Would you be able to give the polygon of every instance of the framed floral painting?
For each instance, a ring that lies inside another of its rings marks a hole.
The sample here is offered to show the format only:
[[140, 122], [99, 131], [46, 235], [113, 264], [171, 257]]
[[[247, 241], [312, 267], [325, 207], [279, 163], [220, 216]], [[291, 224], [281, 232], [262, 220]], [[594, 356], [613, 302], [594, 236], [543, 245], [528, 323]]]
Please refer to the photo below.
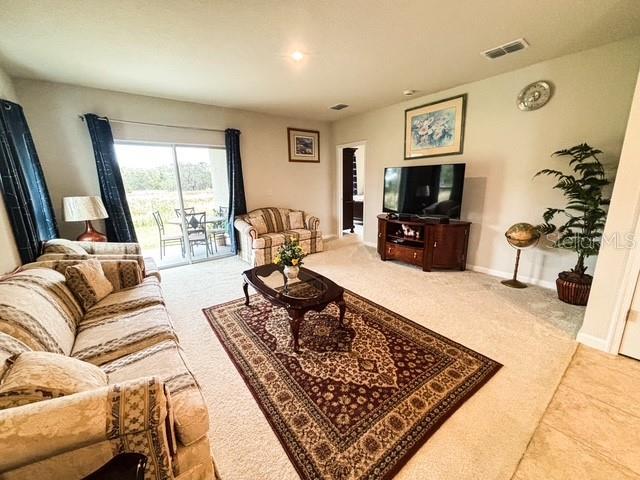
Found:
[[458, 154], [463, 153], [464, 132], [467, 94], [457, 96], [405, 110], [405, 159], [411, 159]]
[[289, 162], [311, 162], [316, 163], [320, 162], [319, 151], [319, 131], [299, 129], [287, 127], [288, 136], [289, 156]]

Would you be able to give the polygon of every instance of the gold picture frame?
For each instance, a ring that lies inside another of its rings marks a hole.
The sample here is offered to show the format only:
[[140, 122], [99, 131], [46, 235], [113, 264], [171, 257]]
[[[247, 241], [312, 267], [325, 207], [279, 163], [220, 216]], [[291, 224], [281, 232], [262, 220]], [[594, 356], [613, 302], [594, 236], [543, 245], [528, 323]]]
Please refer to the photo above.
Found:
[[318, 131], [287, 127], [288, 138], [289, 162], [320, 163], [320, 147], [319, 140], [320, 132]]
[[405, 160], [429, 157], [462, 154], [463, 150], [467, 93], [405, 110], [405, 149], [404, 156]]

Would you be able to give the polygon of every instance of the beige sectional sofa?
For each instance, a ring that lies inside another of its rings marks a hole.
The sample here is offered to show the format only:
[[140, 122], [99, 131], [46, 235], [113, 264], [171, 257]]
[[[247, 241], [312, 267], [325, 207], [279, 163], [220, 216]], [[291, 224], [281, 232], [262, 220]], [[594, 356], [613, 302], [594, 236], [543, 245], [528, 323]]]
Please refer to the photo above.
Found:
[[[207, 434], [209, 422], [207, 408], [197, 382], [189, 368], [165, 306], [158, 275], [142, 271], [140, 258], [102, 258], [93, 253], [100, 260], [105, 274], [114, 287], [114, 292], [85, 311], [67, 287], [62, 273], [67, 266], [84, 261], [65, 257], [64, 253], [47, 253], [42, 261], [26, 265], [17, 272], [0, 278], [0, 379], [8, 369], [7, 358], [24, 351], [46, 351], [68, 356], [96, 365], [107, 375], [108, 383], [105, 387], [0, 410], [0, 479], [47, 478], [79, 479], [97, 469], [115, 455], [122, 452], [138, 452], [148, 456], [146, 479], [211, 479], [215, 475]], [[131, 244], [114, 247], [136, 249]]]
[[242, 259], [254, 266], [267, 264], [272, 262], [278, 250], [285, 242], [289, 238], [297, 240], [305, 253], [310, 254], [323, 251], [322, 233], [319, 229], [319, 219], [302, 211], [285, 208], [262, 208], [251, 211], [245, 215], [237, 216], [234, 225], [239, 234], [240, 255]]

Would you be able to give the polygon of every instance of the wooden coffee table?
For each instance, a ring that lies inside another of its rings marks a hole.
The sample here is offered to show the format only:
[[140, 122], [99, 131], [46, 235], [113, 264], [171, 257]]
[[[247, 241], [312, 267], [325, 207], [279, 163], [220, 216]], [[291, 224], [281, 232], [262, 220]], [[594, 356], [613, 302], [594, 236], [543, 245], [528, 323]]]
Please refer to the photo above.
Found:
[[339, 321], [342, 328], [346, 309], [344, 298], [344, 289], [324, 276], [305, 268], [300, 268], [298, 278], [294, 280], [287, 280], [281, 268], [273, 264], [268, 264], [250, 269], [243, 272], [243, 288], [246, 299], [245, 305], [249, 305], [249, 299], [248, 286], [250, 285], [274, 305], [284, 308], [288, 312], [295, 353], [299, 353], [299, 335], [300, 325], [305, 313], [312, 310], [320, 312], [330, 303], [335, 302], [339, 308]]

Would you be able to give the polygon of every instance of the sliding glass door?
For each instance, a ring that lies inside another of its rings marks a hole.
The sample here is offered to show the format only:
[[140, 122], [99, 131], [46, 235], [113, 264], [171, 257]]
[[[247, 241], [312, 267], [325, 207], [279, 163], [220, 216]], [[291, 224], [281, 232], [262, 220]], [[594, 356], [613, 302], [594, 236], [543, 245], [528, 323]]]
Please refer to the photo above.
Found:
[[226, 153], [224, 149], [198, 146], [176, 146], [175, 150], [180, 187], [186, 223], [186, 231], [189, 235], [188, 239], [190, 256], [192, 260], [202, 260], [230, 253], [227, 229], [228, 197], [228, 185], [226, 163]]
[[164, 144], [149, 144], [116, 142], [116, 152], [137, 236], [145, 254], [153, 257], [161, 267], [172, 266], [207, 260], [230, 254], [227, 221], [228, 189], [225, 149], [219, 147]]

